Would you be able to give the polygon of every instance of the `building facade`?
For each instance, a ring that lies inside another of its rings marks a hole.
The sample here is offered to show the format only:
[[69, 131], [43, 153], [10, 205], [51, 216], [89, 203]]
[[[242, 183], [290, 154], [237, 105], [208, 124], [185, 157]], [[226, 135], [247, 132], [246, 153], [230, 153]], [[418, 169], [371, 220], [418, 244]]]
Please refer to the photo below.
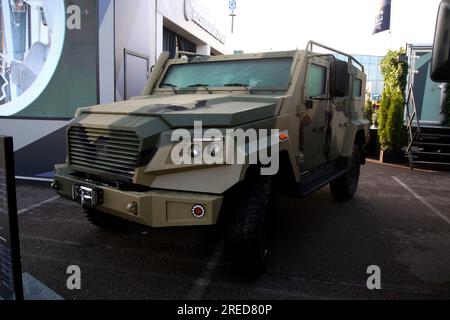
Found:
[[[431, 80], [432, 45], [409, 44], [407, 48], [408, 61], [409, 65], [408, 88], [412, 88], [412, 92], [416, 106], [417, 114], [417, 118], [422, 126], [441, 126], [444, 116], [442, 111], [444, 95], [444, 87], [442, 83], [436, 83]], [[414, 108], [411, 104], [410, 109]]]
[[226, 3], [222, 11], [217, 9], [217, 2], [199, 0], [0, 0], [0, 29], [3, 40], [0, 45], [0, 134], [14, 137], [17, 175], [35, 179], [51, 179], [54, 164], [64, 162], [66, 157], [65, 128], [78, 107], [118, 101], [140, 95], [153, 65], [162, 51], [169, 51], [173, 57], [177, 50], [194, 52], [207, 55], [225, 54], [232, 52], [227, 46], [227, 36], [220, 14], [227, 15]]
[[355, 59], [362, 63], [365, 69], [367, 76], [367, 87], [366, 89], [368, 93], [370, 93], [372, 98], [379, 96], [381, 96], [384, 88], [384, 78], [381, 72], [380, 64], [383, 58], [382, 56], [358, 55], [354, 55]]

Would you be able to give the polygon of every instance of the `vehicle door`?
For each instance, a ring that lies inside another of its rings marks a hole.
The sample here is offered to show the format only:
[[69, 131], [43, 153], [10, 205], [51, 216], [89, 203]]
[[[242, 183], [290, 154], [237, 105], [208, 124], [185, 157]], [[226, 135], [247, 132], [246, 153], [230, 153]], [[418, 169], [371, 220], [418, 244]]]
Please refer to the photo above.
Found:
[[303, 115], [300, 127], [300, 151], [303, 158], [301, 162], [301, 170], [304, 171], [314, 169], [327, 161], [327, 157], [324, 148], [326, 141], [326, 135], [328, 123], [329, 107], [329, 99], [328, 99], [330, 67], [329, 59], [322, 57], [314, 57], [309, 60], [304, 89], [304, 100], [306, 107], [306, 111]]

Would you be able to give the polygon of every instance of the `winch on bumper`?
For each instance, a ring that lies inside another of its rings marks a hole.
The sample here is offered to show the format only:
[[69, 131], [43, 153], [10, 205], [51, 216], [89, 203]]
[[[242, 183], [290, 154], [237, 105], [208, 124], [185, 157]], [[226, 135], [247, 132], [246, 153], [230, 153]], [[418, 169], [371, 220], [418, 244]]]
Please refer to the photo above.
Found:
[[88, 208], [92, 207], [99, 210], [127, 220], [153, 227], [201, 226], [216, 225], [223, 200], [222, 196], [194, 193], [159, 190], [153, 190], [146, 192], [137, 192], [123, 191], [84, 180], [73, 175], [74, 172], [69, 169], [67, 165], [56, 166], [53, 186], [62, 197], [75, 201]]

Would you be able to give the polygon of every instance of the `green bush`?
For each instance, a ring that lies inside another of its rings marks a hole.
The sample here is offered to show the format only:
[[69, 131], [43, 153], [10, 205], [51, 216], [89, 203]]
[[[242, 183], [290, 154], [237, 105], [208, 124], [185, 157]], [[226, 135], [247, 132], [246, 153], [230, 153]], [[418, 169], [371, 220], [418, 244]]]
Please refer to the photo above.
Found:
[[443, 121], [442, 125], [446, 126], [450, 126], [450, 84], [447, 84], [445, 88], [445, 98], [442, 111], [444, 118], [443, 116]]
[[378, 133], [379, 141], [381, 146], [384, 145], [382, 141], [382, 140], [386, 140], [385, 136], [385, 131], [388, 115], [388, 111], [391, 104], [391, 96], [388, 92], [389, 89], [386, 88], [383, 92], [382, 94], [382, 98], [378, 112], [378, 128], [379, 132]]
[[399, 57], [405, 54], [404, 48], [397, 51], [389, 51], [381, 63], [381, 71], [385, 79], [385, 86], [382, 97], [381, 105], [378, 114], [378, 122], [379, 130], [378, 135], [381, 148], [386, 151], [390, 150], [399, 151], [402, 147], [406, 145], [407, 139], [406, 131], [404, 127], [404, 110], [406, 97], [405, 96], [406, 92], [408, 69], [408, 64], [405, 62], [400, 62]]
[[403, 92], [397, 90], [390, 92], [386, 92], [386, 96], [383, 100], [381, 106], [379, 118], [379, 123], [381, 123], [379, 130], [379, 140], [382, 150], [400, 150], [406, 143], [406, 132], [404, 126], [404, 110], [405, 100]]

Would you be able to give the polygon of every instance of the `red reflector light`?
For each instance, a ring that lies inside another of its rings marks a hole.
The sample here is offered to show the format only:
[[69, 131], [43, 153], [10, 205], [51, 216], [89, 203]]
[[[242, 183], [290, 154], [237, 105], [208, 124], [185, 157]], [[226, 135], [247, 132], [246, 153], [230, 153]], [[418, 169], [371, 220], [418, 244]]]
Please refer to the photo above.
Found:
[[203, 218], [205, 216], [206, 212], [206, 210], [204, 206], [200, 205], [195, 205], [192, 209], [192, 214], [197, 218]]

